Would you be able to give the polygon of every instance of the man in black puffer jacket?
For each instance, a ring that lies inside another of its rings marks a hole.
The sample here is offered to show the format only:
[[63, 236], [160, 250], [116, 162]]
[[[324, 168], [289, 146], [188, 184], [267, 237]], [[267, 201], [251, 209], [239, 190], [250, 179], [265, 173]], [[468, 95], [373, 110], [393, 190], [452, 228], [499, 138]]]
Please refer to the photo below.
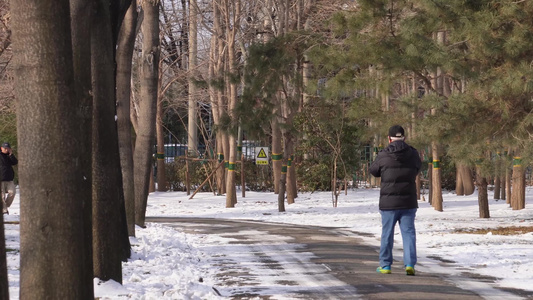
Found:
[[404, 252], [404, 264], [407, 275], [415, 275], [414, 267], [417, 261], [416, 248], [416, 234], [414, 221], [418, 205], [416, 189], [416, 177], [421, 167], [421, 161], [417, 150], [405, 143], [405, 131], [400, 125], [394, 125], [389, 130], [389, 146], [380, 151], [369, 170], [374, 177], [381, 177], [379, 208], [382, 219], [382, 231], [380, 253], [380, 266], [377, 271], [384, 274], [390, 274], [393, 261], [392, 250], [394, 242], [394, 229], [397, 222], [399, 223], [402, 236]]
[[12, 203], [14, 199], [16, 192], [16, 187], [14, 181], [13, 182], [15, 173], [12, 166], [17, 165], [18, 161], [13, 152], [9, 143], [6, 142], [1, 145], [0, 150], [0, 176], [1, 178], [0, 187], [2, 202], [3, 214], [9, 214], [8, 209]]

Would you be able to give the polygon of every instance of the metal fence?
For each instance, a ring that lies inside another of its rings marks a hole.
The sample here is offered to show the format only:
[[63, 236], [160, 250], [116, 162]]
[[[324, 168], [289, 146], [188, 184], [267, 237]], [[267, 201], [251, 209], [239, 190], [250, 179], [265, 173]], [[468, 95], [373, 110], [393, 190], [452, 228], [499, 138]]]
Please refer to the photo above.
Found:
[[[178, 157], [187, 155], [188, 148], [187, 144], [165, 144], [165, 162], [172, 162]], [[246, 160], [251, 160], [255, 159], [256, 155], [256, 147], [262, 146], [260, 141], [246, 140], [242, 142], [241, 150]], [[208, 148], [204, 145], [198, 145], [198, 151], [199, 157], [205, 158], [206, 157], [213, 157], [214, 159], [216, 153], [214, 153], [213, 149]], [[154, 151], [154, 154], [158, 151]], [[209, 151], [210, 153], [206, 152]]]

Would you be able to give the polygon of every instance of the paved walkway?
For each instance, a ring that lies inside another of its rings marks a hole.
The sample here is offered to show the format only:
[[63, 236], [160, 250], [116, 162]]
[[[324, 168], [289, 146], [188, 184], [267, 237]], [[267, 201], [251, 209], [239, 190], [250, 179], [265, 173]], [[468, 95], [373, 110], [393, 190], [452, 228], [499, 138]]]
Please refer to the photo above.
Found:
[[[406, 276], [401, 261], [393, 265], [391, 275], [378, 274], [375, 270], [378, 259], [378, 247], [365, 245], [361, 238], [361, 234], [336, 228], [302, 226], [251, 221], [191, 218], [175, 218], [147, 217], [146, 222], [160, 222], [175, 226], [186, 233], [205, 234], [213, 238], [206, 241], [205, 247], [215, 247], [218, 255], [211, 260], [223, 271], [219, 275], [221, 285], [213, 288], [221, 295], [233, 299], [431, 299], [533, 299], [533, 295], [521, 290], [499, 289], [494, 286], [492, 278], [482, 278], [469, 274], [459, 277], [448, 277], [444, 274], [426, 273], [417, 270], [416, 276]], [[441, 262], [437, 268], [446, 268], [446, 262]]]

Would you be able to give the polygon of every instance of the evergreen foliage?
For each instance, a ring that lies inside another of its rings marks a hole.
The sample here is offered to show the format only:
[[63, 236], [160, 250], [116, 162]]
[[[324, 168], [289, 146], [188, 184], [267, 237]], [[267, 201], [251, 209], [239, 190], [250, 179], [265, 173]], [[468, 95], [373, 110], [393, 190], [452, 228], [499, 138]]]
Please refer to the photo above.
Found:
[[[264, 139], [270, 132], [270, 121], [277, 117], [282, 128], [291, 131], [297, 139], [297, 154], [310, 156], [301, 175], [318, 174], [308, 182], [323, 182], [322, 187], [329, 186], [329, 176], [326, 166], [334, 160], [333, 146], [340, 140], [339, 173], [345, 167], [346, 174], [337, 173], [340, 179], [358, 167], [361, 149], [371, 143], [373, 147], [385, 146], [388, 126], [399, 123], [409, 130], [408, 142], [419, 149], [427, 149], [432, 141], [440, 142], [443, 161], [452, 168], [457, 162], [472, 167], [481, 162], [481, 170], [485, 175], [496, 171], [493, 166], [498, 154], [511, 150], [510, 155], [521, 155], [525, 164], [530, 164], [533, 156], [533, 68], [530, 61], [533, 56], [533, 3], [528, 1], [494, 0], [435, 0], [409, 1], [361, 0], [340, 10], [325, 22], [315, 23], [309, 31], [292, 31], [264, 42], [246, 43], [246, 60], [238, 74], [230, 74], [229, 80], [244, 80], [236, 113], [238, 117], [232, 119], [223, 116], [218, 129], [235, 132], [239, 119], [248, 139]], [[302, 55], [310, 67], [305, 89], [307, 102], [302, 104], [290, 90], [302, 82]], [[301, 105], [293, 123], [284, 123], [277, 101], [287, 101], [292, 105]], [[438, 84], [437, 71], [444, 76], [442, 85]], [[222, 81], [209, 84], [222, 87]], [[452, 171], [444, 173], [453, 178]], [[436, 38], [445, 35], [444, 41]], [[297, 181], [307, 180], [300, 176]]]
[[[351, 99], [352, 117], [356, 120], [364, 120], [373, 125], [367, 128], [366, 139], [376, 134], [385, 136], [387, 127], [394, 123], [410, 125], [411, 113], [415, 118], [416, 138], [411, 140], [415, 146], [422, 147], [433, 141], [440, 141], [451, 161], [468, 163], [472, 166], [483, 157], [490, 162], [493, 153], [509, 148], [530, 162], [533, 131], [532, 102], [533, 68], [530, 61], [533, 56], [533, 4], [527, 1], [358, 1], [358, 11], [341, 11], [331, 19], [335, 38], [308, 51], [316, 76], [327, 79], [321, 94], [329, 96], [342, 94]], [[434, 77], [438, 67], [445, 76], [444, 87], [440, 90]], [[435, 36], [439, 32], [446, 33], [446, 40], [440, 43]], [[488, 162], [482, 169], [487, 173], [492, 171]], [[384, 96], [390, 97], [390, 105], [386, 106], [383, 101]], [[431, 116], [430, 109], [436, 109], [437, 114]], [[417, 89], [423, 90], [423, 95], [417, 94]]]
[[336, 178], [341, 181], [347, 178], [352, 178], [356, 171], [362, 155], [363, 145], [361, 138], [361, 130], [365, 125], [363, 121], [356, 122], [349, 116], [345, 102], [337, 101], [323, 97], [313, 97], [311, 101], [296, 118], [295, 126], [300, 135], [300, 142], [297, 156], [302, 157], [307, 154], [307, 159], [302, 161], [296, 166], [300, 185], [303, 190], [331, 190], [331, 182], [335, 164], [337, 163]]
[[0, 141], [1, 143], [5, 142], [9, 142], [11, 144], [12, 148], [16, 149], [17, 139], [16, 121], [16, 117], [15, 113], [7, 112], [2, 112], [0, 115]]
[[[275, 110], [277, 98], [277, 94], [281, 93], [284, 99], [293, 107], [298, 104], [297, 99], [292, 99], [291, 93], [284, 88], [284, 80], [288, 81], [290, 85], [294, 86], [301, 81], [301, 76], [297, 67], [296, 63], [301, 55], [304, 47], [303, 40], [298, 38], [298, 34], [292, 33], [277, 37], [265, 43], [257, 43], [250, 46], [248, 54], [248, 58], [246, 66], [243, 71], [245, 83], [241, 101], [237, 105], [236, 112], [240, 117], [242, 127], [250, 137], [255, 138], [263, 135], [263, 133], [269, 129], [260, 126], [271, 124], [268, 122], [258, 122], [258, 120], [272, 120], [272, 118], [282, 116]], [[280, 126], [291, 126], [281, 120]]]
[[[314, 75], [308, 90], [308, 102], [303, 105], [290, 125], [281, 121], [280, 126], [292, 132], [299, 142], [295, 153], [297, 157], [309, 156], [307, 160], [299, 160], [296, 166], [300, 187], [307, 190], [327, 190], [331, 188], [331, 182], [335, 162], [337, 166], [336, 177], [340, 180], [351, 177], [359, 162], [361, 148], [360, 129], [365, 126], [363, 121], [355, 121], [349, 117], [347, 105], [352, 97], [350, 92], [353, 74], [358, 68], [350, 68], [337, 76], [338, 81], [329, 81], [327, 87], [319, 84], [322, 75]], [[295, 108], [299, 103], [298, 99], [291, 99], [291, 93], [285, 90], [284, 80], [288, 80], [289, 86], [295, 86], [301, 82], [302, 78], [296, 63], [302, 55], [302, 51], [320, 43], [316, 36], [300, 32], [294, 32], [264, 43], [253, 45], [250, 49], [244, 75], [246, 82], [242, 101], [237, 109], [242, 118], [242, 124], [249, 137], [258, 136], [269, 128], [261, 128], [259, 120], [269, 120], [280, 115], [275, 111], [277, 94], [281, 93], [283, 99]], [[343, 58], [330, 57], [336, 61], [327, 62], [331, 64], [342, 63]]]

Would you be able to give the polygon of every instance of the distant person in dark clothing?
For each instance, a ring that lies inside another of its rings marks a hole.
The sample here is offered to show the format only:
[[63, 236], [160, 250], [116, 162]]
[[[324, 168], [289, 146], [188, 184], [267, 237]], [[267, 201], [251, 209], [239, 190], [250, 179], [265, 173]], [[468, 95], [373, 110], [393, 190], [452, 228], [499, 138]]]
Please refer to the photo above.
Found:
[[0, 160], [0, 166], [1, 188], [1, 194], [3, 209], [3, 214], [9, 214], [8, 209], [11, 205], [13, 201], [16, 194], [16, 187], [14, 183], [14, 174], [13, 166], [18, 164], [18, 161], [13, 152], [9, 143], [6, 142], [1, 145]]
[[394, 231], [396, 223], [399, 222], [403, 243], [404, 253], [403, 257], [406, 275], [415, 275], [415, 265], [417, 261], [416, 246], [416, 233], [414, 221], [418, 205], [416, 187], [416, 177], [421, 168], [421, 161], [417, 150], [405, 143], [405, 131], [400, 125], [394, 125], [389, 130], [389, 145], [378, 153], [376, 159], [371, 165], [369, 171], [374, 177], [381, 177], [381, 184], [379, 204], [379, 208], [382, 220], [382, 227], [381, 244], [379, 258], [381, 263], [376, 272], [390, 275], [393, 261], [392, 251], [394, 242]]

